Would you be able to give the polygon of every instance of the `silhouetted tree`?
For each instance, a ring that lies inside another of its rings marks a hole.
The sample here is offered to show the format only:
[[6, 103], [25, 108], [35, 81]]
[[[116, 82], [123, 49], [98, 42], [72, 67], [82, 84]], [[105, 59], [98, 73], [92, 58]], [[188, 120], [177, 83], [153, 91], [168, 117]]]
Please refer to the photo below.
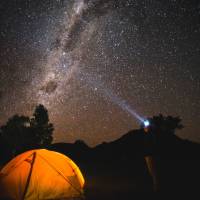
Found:
[[[171, 134], [171, 135], [175, 134], [175, 131], [183, 128], [184, 127], [181, 123], [181, 121], [182, 121], [180, 117], [178, 117], [166, 116], [166, 117], [161, 114], [157, 115], [159, 116], [153, 116], [152, 118], [148, 118], [149, 122], [150, 122], [149, 131], [155, 134]], [[144, 128], [144, 126], [142, 123], [142, 128]]]
[[49, 123], [49, 118], [47, 109], [42, 105], [38, 105], [35, 110], [33, 116], [33, 117], [31, 120], [31, 127], [32, 127], [35, 134], [35, 138], [37, 140], [35, 141], [39, 146], [44, 147], [50, 145], [53, 139], [52, 135], [54, 130], [53, 124], [51, 123]]
[[52, 135], [53, 133], [54, 127], [53, 129], [53, 124], [49, 123], [48, 111], [47, 110], [43, 105], [38, 105], [35, 110], [32, 118], [26, 117], [28, 116], [23, 116], [15, 115], [8, 120], [6, 124], [0, 127], [0, 161], [6, 161], [10, 159], [18, 154], [30, 149], [37, 148], [42, 148], [47, 146], [50, 145], [53, 139]]
[[20, 152], [21, 152], [24, 147], [24, 145], [28, 143], [31, 138], [29, 140], [28, 132], [29, 134], [30, 128], [30, 121], [29, 117], [24, 116], [14, 115], [15, 116], [11, 117], [5, 125], [1, 127], [1, 134], [0, 139], [1, 137], [1, 142], [4, 146], [4, 150], [8, 152], [12, 156], [14, 156]]

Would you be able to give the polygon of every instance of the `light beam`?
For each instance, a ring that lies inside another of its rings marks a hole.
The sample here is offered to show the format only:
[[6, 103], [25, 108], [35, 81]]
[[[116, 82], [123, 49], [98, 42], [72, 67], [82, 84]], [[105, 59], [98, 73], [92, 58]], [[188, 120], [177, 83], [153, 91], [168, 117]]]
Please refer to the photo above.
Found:
[[111, 89], [106, 88], [101, 82], [88, 76], [87, 77], [83, 75], [83, 76], [87, 78], [87, 80], [85, 80], [89, 85], [90, 87], [94, 88], [95, 91], [99, 91], [103, 96], [109, 98], [111, 102], [118, 106], [124, 111], [128, 113], [138, 121], [146, 126], [146, 125], [149, 126], [149, 121], [139, 115], [125, 100], [115, 94], [114, 93]]

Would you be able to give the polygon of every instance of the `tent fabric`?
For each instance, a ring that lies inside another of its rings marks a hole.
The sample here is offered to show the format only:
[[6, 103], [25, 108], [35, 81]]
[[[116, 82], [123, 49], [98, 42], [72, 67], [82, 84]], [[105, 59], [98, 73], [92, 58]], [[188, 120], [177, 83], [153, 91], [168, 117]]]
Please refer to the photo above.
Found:
[[0, 199], [32, 200], [41, 199], [59, 199], [82, 198], [83, 196], [84, 179], [80, 170], [76, 164], [72, 160], [66, 156], [62, 154], [44, 149], [39, 149], [35, 150], [32, 150], [19, 155], [8, 163], [0, 172]]

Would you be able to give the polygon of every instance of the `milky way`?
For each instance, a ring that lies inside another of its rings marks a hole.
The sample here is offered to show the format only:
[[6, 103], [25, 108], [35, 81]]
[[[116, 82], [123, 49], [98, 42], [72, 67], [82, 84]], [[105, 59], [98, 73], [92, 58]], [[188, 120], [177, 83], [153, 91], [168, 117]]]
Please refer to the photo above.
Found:
[[1, 111], [0, 118], [1, 124], [5, 123], [8, 118], [16, 113], [27, 115], [31, 115], [36, 105], [42, 103], [48, 108], [51, 120], [55, 127], [54, 141], [72, 142], [77, 139], [84, 139], [90, 146], [105, 141], [114, 140], [130, 130], [139, 127], [137, 120], [129, 113], [124, 110], [102, 91], [110, 91], [116, 99], [124, 100], [130, 109], [136, 110], [138, 114], [144, 117], [162, 113], [168, 115], [180, 115], [186, 128], [178, 134], [185, 138], [200, 141], [199, 131], [200, 97], [200, 4], [196, 1], [184, 1], [172, 0], [165, 2], [148, 0], [67, 0], [45, 1], [37, 0], [33, 1], [25, 0], [10, 2], [3, 0], [0, 4], [1, 21], [0, 34], [0, 107]]

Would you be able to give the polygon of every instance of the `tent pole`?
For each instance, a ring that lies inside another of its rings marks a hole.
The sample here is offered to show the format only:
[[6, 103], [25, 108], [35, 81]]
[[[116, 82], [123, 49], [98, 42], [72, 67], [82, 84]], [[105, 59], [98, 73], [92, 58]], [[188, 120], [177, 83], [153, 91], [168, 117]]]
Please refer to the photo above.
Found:
[[31, 166], [27, 180], [25, 188], [22, 199], [23, 200], [25, 199], [25, 196], [27, 192], [31, 178], [33, 167], [35, 160], [36, 156], [36, 152], [33, 153], [33, 158], [31, 164]]

